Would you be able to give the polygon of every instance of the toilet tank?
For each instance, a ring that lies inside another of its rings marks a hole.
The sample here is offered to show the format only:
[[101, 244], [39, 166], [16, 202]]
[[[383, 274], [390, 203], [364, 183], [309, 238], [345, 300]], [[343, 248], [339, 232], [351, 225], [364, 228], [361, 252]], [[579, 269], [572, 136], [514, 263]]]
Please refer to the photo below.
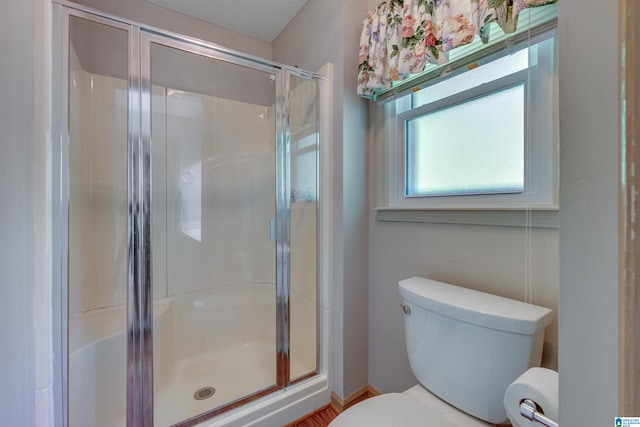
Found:
[[399, 289], [404, 305], [404, 320], [407, 350], [412, 371], [421, 384], [434, 394], [454, 406], [476, 417], [491, 423], [500, 424], [508, 421], [503, 404], [504, 393], [508, 385], [529, 368], [540, 365], [542, 352], [544, 328], [552, 322], [552, 313], [549, 309], [441, 282], [417, 277], [399, 281]]

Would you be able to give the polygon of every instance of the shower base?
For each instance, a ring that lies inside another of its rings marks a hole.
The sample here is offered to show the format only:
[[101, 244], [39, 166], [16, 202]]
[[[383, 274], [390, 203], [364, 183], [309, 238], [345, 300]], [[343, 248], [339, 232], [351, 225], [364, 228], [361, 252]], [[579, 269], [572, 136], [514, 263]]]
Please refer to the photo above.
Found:
[[[270, 284], [247, 284], [217, 290], [161, 299], [154, 301], [154, 426], [168, 427], [276, 385], [276, 368], [274, 286]], [[82, 314], [84, 321], [71, 324], [82, 324], [84, 329], [70, 331], [72, 353], [70, 359], [69, 392], [69, 427], [125, 427], [126, 377], [124, 359], [126, 348], [123, 307], [111, 307]], [[290, 378], [306, 375], [316, 370], [315, 334], [305, 334], [305, 330], [315, 330], [315, 303], [294, 293], [291, 306], [292, 317], [297, 316], [313, 325], [292, 325]], [[196, 392], [207, 386], [216, 390], [209, 397], [199, 400], [193, 398]], [[216, 418], [229, 418], [227, 412]], [[230, 412], [243, 412], [240, 407]], [[215, 425], [213, 420], [202, 425]], [[297, 385], [281, 393], [289, 393]], [[260, 402], [269, 400], [270, 396], [265, 396]]]

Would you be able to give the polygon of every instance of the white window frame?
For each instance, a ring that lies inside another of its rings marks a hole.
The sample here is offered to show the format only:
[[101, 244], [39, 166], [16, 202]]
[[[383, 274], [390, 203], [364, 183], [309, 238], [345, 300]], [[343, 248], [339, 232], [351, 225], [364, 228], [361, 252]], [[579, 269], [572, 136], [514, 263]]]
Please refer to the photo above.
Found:
[[[428, 114], [446, 109], [516, 86], [524, 85], [524, 104], [527, 105], [527, 80], [528, 70], [525, 69], [507, 76], [453, 95], [409, 110], [403, 113], [397, 115], [398, 129], [397, 157], [404, 160], [407, 156], [406, 152], [407, 144], [406, 137], [407, 123], [411, 120]], [[421, 199], [425, 197], [451, 197], [454, 195], [431, 195], [427, 196], [413, 195], [405, 195], [406, 189], [408, 184], [407, 179], [406, 161], [398, 161], [396, 182], [397, 186], [396, 196], [400, 198], [400, 195], [408, 199]], [[466, 198], [474, 196], [471, 194], [459, 194]], [[526, 117], [524, 117], [524, 125], [526, 129]], [[483, 193], [479, 193], [475, 195], [487, 196]]]
[[[532, 59], [528, 68], [490, 82], [410, 110], [410, 95], [391, 101], [380, 107], [386, 111], [377, 118], [385, 117], [386, 123], [377, 129], [387, 136], [386, 188], [382, 192], [382, 206], [378, 209], [446, 210], [558, 210], [559, 160], [557, 110], [557, 66], [555, 58], [548, 62], [549, 54]], [[473, 194], [442, 196], [405, 196], [405, 124], [409, 119], [512, 86], [521, 82], [525, 83], [525, 187], [523, 193], [493, 194]], [[537, 43], [553, 37], [554, 51], [557, 51], [556, 31], [552, 30], [530, 40], [513, 50], [531, 45], [534, 50]], [[551, 99], [543, 100], [538, 94], [551, 93]]]

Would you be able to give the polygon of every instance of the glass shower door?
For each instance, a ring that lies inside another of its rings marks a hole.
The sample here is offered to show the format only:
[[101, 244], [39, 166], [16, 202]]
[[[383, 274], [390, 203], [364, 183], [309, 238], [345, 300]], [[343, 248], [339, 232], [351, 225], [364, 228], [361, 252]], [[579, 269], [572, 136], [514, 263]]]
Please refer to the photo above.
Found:
[[293, 382], [306, 378], [317, 372], [318, 293], [317, 289], [318, 277], [317, 255], [318, 247], [318, 175], [319, 155], [318, 100], [318, 81], [295, 75], [288, 75], [288, 84], [290, 151], [290, 167], [289, 180], [291, 189], [290, 194], [290, 316], [291, 331], [290, 336], [290, 377]]
[[59, 144], [54, 146], [59, 172], [53, 183], [55, 217], [60, 219], [54, 240], [61, 253], [57, 268], [62, 304], [60, 319], [64, 360], [61, 365], [65, 425], [107, 427], [190, 426], [310, 378], [319, 371], [318, 358], [318, 119], [318, 77], [312, 73], [272, 63], [205, 43], [54, 3], [55, 71], [54, 105], [61, 105], [54, 118], [59, 127]]
[[276, 135], [276, 78], [274, 68], [246, 66], [235, 57], [233, 64], [218, 52], [150, 35], [149, 51], [150, 65], [147, 104], [151, 106], [150, 123], [152, 202], [151, 213], [152, 227], [154, 378], [154, 426], [167, 426], [211, 416], [214, 411], [249, 396], [271, 391], [277, 387], [276, 342]]
[[61, 159], [68, 159], [68, 188], [62, 192], [68, 196], [67, 236], [68, 240], [67, 268], [68, 376], [68, 427], [92, 426], [104, 427], [125, 425], [127, 376], [125, 368], [127, 359], [127, 343], [125, 333], [127, 324], [128, 222], [127, 210], [128, 196], [127, 174], [128, 160], [128, 117], [129, 32], [127, 26], [94, 17], [66, 16], [68, 23], [67, 43], [64, 50], [67, 57], [68, 75], [66, 80], [68, 139], [67, 151], [61, 152]]

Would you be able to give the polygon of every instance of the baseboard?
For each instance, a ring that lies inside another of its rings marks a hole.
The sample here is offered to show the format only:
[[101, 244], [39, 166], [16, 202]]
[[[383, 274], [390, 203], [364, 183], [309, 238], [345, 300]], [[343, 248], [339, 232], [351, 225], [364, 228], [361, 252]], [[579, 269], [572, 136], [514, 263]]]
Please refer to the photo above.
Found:
[[340, 412], [341, 412], [358, 403], [371, 397], [373, 397], [382, 394], [368, 384], [367, 386], [343, 400], [334, 392], [331, 393], [331, 404]]

